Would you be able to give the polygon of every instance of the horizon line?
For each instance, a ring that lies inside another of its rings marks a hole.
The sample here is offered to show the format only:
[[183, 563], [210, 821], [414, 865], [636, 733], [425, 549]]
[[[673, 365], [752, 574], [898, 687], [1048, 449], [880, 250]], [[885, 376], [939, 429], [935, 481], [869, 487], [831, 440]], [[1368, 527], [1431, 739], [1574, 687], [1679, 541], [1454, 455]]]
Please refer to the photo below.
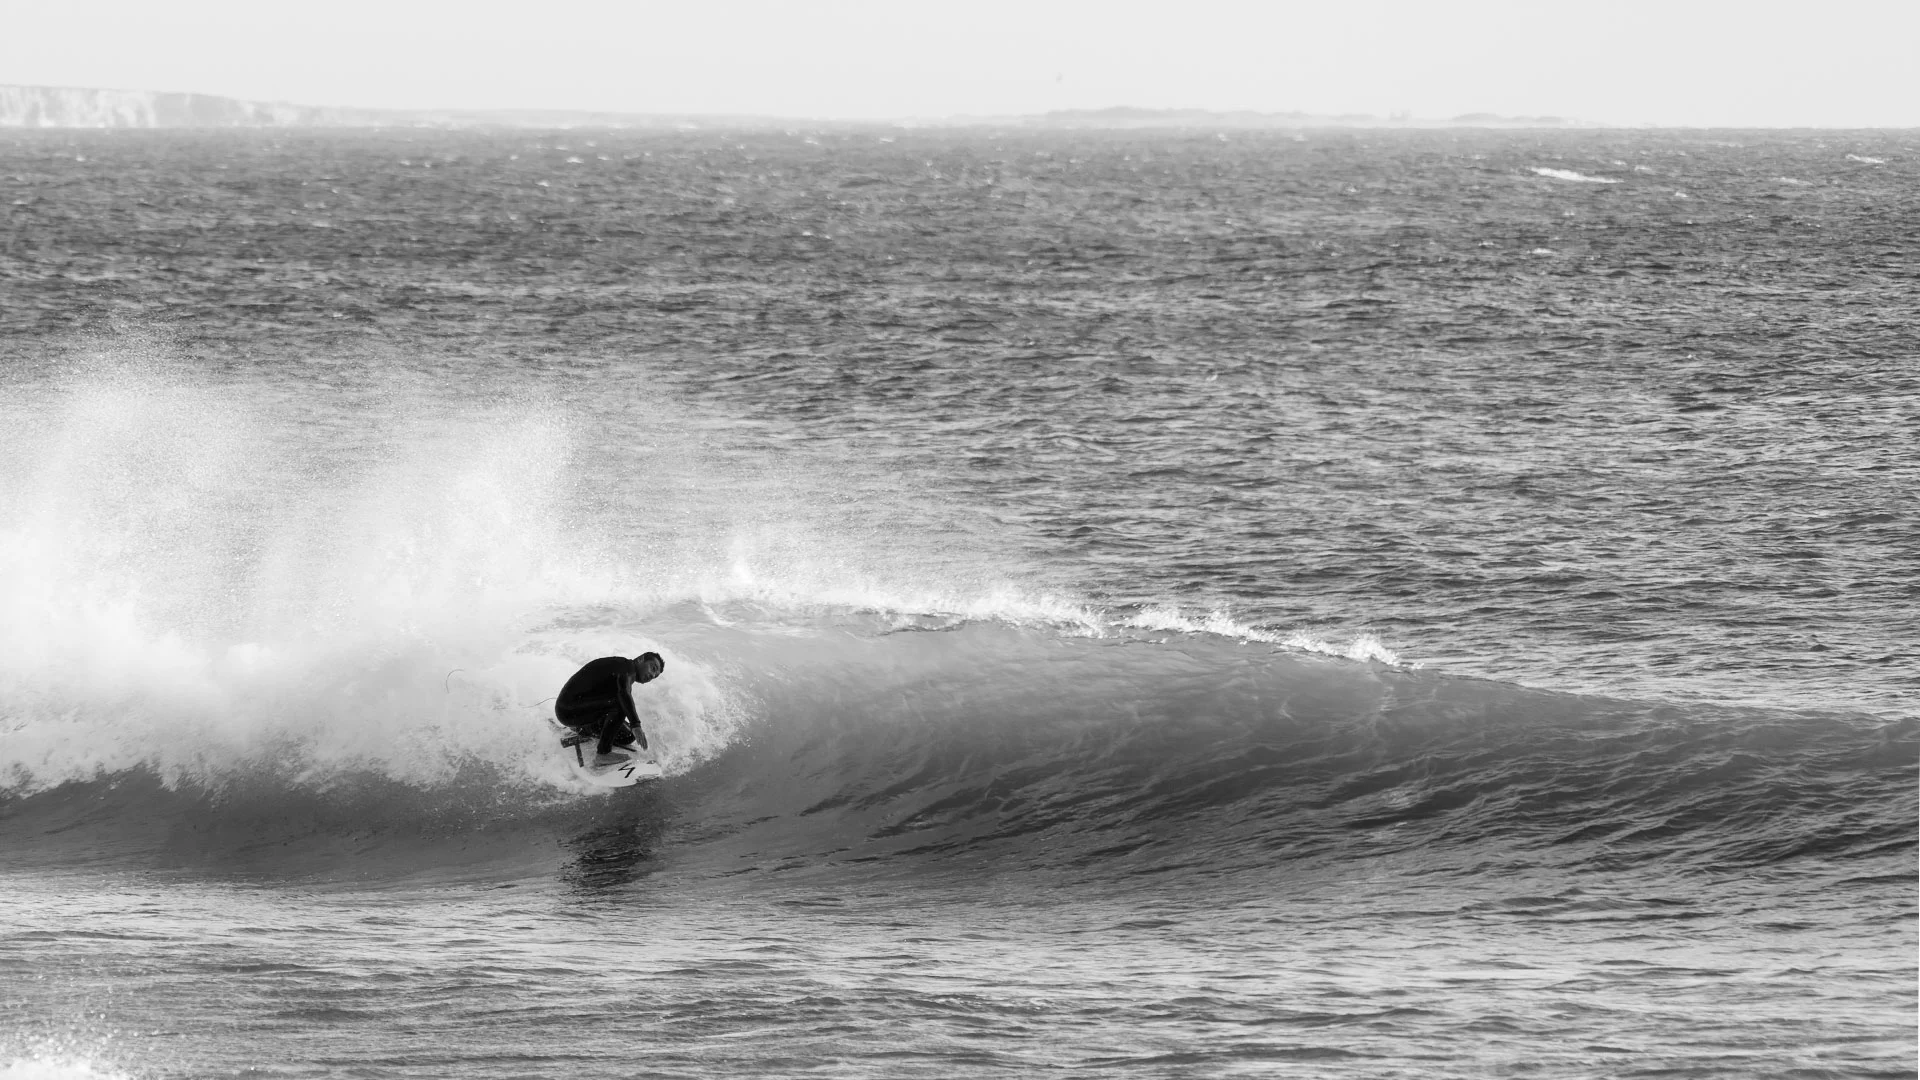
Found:
[[[324, 105], [240, 97], [193, 90], [168, 90], [0, 83], [0, 98], [12, 90], [156, 98], [193, 98], [253, 110], [296, 110], [309, 116], [282, 120], [151, 124], [155, 127], [335, 127], [432, 126], [433, 117], [486, 124], [486, 117], [577, 118], [570, 126], [595, 126], [587, 118], [649, 122], [646, 126], [691, 125], [715, 128], [796, 125], [899, 128], [953, 127], [1055, 120], [1107, 118], [1109, 127], [1207, 127], [1206, 119], [1242, 119], [1241, 124], [1215, 125], [1257, 128], [1318, 127], [1423, 128], [1455, 126], [1600, 130], [1756, 130], [1889, 131], [1920, 130], [1920, 125], [1621, 123], [1545, 114], [1505, 114], [1475, 110], [1450, 116], [1421, 116], [1405, 110], [1388, 113], [1317, 112], [1240, 107], [1111, 105], [1012, 113], [959, 113], [865, 117], [763, 113], [672, 111], [653, 112], [606, 108], [510, 106], [386, 106]], [[99, 130], [123, 125], [95, 123], [6, 123], [5, 110], [0, 108], [0, 130]], [[375, 116], [393, 116], [391, 126], [374, 120]], [[1152, 123], [1185, 117], [1185, 123]]]

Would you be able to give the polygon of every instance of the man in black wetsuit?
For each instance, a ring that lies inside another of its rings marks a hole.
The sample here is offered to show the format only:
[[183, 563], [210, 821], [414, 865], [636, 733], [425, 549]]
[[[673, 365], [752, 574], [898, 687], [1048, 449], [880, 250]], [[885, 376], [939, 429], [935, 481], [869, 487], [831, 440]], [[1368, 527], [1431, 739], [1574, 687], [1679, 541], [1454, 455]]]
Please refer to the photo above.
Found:
[[591, 660], [567, 680], [555, 701], [555, 716], [561, 723], [585, 735], [598, 736], [597, 755], [609, 755], [615, 746], [631, 747], [636, 740], [642, 750], [648, 747], [631, 694], [633, 684], [651, 682], [664, 670], [664, 662], [658, 653], [648, 652], [634, 658], [612, 656]]

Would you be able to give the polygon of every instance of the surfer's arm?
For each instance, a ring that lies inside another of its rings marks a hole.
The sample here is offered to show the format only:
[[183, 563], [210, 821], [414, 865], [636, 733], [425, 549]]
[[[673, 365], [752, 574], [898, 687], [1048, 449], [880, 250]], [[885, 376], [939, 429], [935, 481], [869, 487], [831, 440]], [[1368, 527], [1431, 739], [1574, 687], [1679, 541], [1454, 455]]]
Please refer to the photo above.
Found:
[[647, 738], [637, 713], [637, 706], [633, 698], [633, 691], [636, 681], [629, 675], [622, 675], [616, 695], [623, 715], [633, 733], [635, 738], [642, 749], [648, 749]]
[[623, 675], [618, 680], [615, 696], [622, 714], [629, 726], [637, 730], [641, 727], [637, 711], [637, 707], [633, 699], [633, 689], [636, 681], [629, 675]]

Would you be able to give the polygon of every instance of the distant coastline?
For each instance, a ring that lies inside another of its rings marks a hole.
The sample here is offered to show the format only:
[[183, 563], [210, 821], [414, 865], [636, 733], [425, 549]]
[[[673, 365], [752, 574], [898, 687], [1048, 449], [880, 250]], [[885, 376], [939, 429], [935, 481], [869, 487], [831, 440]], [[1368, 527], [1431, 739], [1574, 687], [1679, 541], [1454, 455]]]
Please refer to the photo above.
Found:
[[517, 128], [534, 129], [574, 128], [660, 130], [822, 128], [832, 129], [1006, 127], [1046, 130], [1381, 128], [1483, 127], [1554, 128], [1599, 126], [1554, 116], [1507, 117], [1481, 112], [1443, 119], [1366, 115], [1117, 107], [1023, 115], [965, 116], [859, 121], [742, 115], [655, 114], [594, 111], [514, 109], [369, 109], [252, 101], [205, 94], [113, 89], [0, 85], [0, 129], [327, 128], [393, 127], [459, 129]]

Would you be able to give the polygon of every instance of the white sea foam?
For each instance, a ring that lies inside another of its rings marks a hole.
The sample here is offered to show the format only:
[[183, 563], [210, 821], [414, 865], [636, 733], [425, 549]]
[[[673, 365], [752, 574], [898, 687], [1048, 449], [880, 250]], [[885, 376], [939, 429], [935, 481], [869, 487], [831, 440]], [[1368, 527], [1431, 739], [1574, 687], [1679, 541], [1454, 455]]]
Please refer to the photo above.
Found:
[[0, 1080], [130, 1080], [130, 1074], [116, 1068], [101, 1065], [82, 1057], [57, 1055], [20, 1058], [0, 1065]]
[[1846, 159], [1852, 161], [1860, 163], [1877, 165], [1886, 163], [1884, 159], [1850, 153], [1846, 155]]
[[1530, 170], [1540, 176], [1575, 182], [1606, 184], [1620, 183], [1617, 179], [1589, 176], [1575, 171], [1544, 167], [1534, 167]]

